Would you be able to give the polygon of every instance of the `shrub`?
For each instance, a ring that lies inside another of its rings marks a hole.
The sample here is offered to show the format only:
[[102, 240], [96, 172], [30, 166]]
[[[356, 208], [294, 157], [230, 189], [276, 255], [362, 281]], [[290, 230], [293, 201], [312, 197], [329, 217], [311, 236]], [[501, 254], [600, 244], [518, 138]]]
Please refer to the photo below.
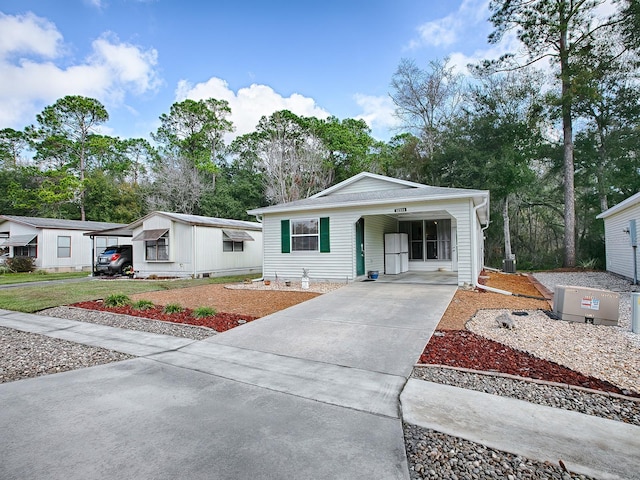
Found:
[[132, 304], [132, 307], [137, 310], [147, 310], [153, 308], [154, 306], [153, 302], [146, 300], [142, 299], [137, 301]]
[[201, 318], [215, 316], [217, 312], [214, 308], [209, 307], [205, 306], [201, 306], [203, 307], [199, 307], [194, 310], [192, 315], [197, 318]]
[[180, 313], [184, 311], [184, 309], [181, 305], [177, 304], [169, 304], [164, 307], [163, 312], [169, 314], [176, 313]]
[[12, 272], [19, 273], [31, 272], [35, 270], [34, 258], [29, 257], [25, 257], [17, 256], [19, 257], [6, 258], [6, 265]]
[[104, 301], [104, 305], [110, 307], [119, 307], [128, 305], [131, 303], [131, 299], [127, 295], [123, 294], [112, 294], [107, 296]]

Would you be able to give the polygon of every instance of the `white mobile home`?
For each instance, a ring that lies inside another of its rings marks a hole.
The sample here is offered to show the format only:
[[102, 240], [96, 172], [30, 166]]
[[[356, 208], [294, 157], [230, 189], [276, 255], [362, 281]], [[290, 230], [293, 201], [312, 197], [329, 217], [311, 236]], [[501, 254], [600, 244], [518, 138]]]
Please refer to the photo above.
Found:
[[320, 280], [352, 281], [372, 271], [385, 272], [385, 257], [389, 258], [389, 246], [385, 247], [385, 233], [401, 233], [405, 235], [408, 261], [407, 269], [414, 272], [443, 271], [457, 272], [458, 284], [476, 284], [477, 278], [483, 267], [484, 251], [483, 231], [489, 223], [489, 191], [435, 187], [364, 172], [306, 199], [248, 211], [262, 221], [264, 237], [263, 274], [265, 278], [299, 278], [303, 268], [309, 270], [313, 278]]
[[[122, 224], [99, 222], [44, 218], [8, 215], [0, 215], [0, 248], [9, 248], [9, 257], [20, 256], [33, 257], [37, 269], [52, 272], [57, 272], [91, 270], [93, 264], [92, 257], [92, 240], [83, 234], [90, 231], [109, 229], [125, 226]], [[102, 237], [98, 234], [95, 241], [101, 245], [111, 241], [118, 242], [117, 238]]]
[[604, 220], [605, 234], [606, 266], [606, 270], [630, 279], [637, 278], [637, 274], [634, 270], [634, 265], [638, 268], [640, 260], [636, 247], [638, 240], [637, 231], [640, 227], [640, 192], [639, 192], [596, 216], [596, 218]]
[[235, 275], [259, 273], [262, 267], [262, 227], [259, 223], [244, 221], [156, 211], [129, 225], [133, 235], [133, 266], [136, 277], [146, 278], [152, 275], [160, 277], [193, 277]]

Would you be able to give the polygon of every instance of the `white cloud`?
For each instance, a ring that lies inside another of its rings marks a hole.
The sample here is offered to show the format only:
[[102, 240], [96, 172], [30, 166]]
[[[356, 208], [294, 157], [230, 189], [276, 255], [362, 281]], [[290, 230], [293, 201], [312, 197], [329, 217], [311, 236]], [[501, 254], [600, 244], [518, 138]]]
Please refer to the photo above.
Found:
[[418, 27], [418, 38], [411, 40], [408, 46], [409, 49], [417, 49], [425, 46], [446, 47], [457, 43], [459, 39], [467, 33], [470, 27], [479, 23], [485, 22], [488, 17], [488, 0], [463, 0], [457, 11], [450, 14], [445, 17], [427, 22]]
[[[128, 94], [139, 94], [156, 89], [160, 83], [156, 70], [157, 52], [153, 49], [144, 50], [137, 46], [122, 42], [113, 34], [106, 33], [92, 43], [92, 53], [85, 59], [73, 65], [63, 67], [56, 64], [56, 59], [64, 57], [63, 37], [53, 24], [30, 13], [23, 16], [13, 16], [3, 15], [0, 19], [0, 62], [0, 84], [4, 86], [0, 91], [0, 125], [19, 128], [33, 121], [36, 114], [45, 106], [66, 95], [80, 95], [94, 97], [109, 106], [120, 106]], [[12, 32], [11, 38], [4, 34], [7, 24]]]
[[28, 54], [40, 56], [46, 58], [54, 58], [58, 56], [62, 47], [62, 36], [57, 30], [54, 24], [43, 18], [38, 17], [31, 13], [13, 16], [0, 13], [0, 55], [1, 60], [12, 54]]
[[386, 96], [372, 96], [361, 94], [357, 94], [353, 97], [362, 110], [364, 112], [356, 117], [363, 120], [375, 131], [384, 131], [392, 129], [400, 125], [398, 118], [394, 115], [395, 107], [390, 97]]
[[284, 97], [267, 85], [253, 84], [248, 87], [242, 88], [235, 92], [229, 88], [228, 83], [220, 78], [212, 77], [207, 81], [193, 85], [184, 79], [180, 81], [176, 90], [176, 101], [181, 101], [186, 99], [199, 100], [211, 98], [228, 101], [232, 112], [231, 119], [235, 127], [234, 136], [252, 132], [262, 116], [268, 116], [277, 111], [286, 109], [300, 116], [313, 116], [319, 118], [325, 118], [329, 116], [328, 112], [317, 105], [315, 101], [311, 98], [295, 93], [288, 97]]

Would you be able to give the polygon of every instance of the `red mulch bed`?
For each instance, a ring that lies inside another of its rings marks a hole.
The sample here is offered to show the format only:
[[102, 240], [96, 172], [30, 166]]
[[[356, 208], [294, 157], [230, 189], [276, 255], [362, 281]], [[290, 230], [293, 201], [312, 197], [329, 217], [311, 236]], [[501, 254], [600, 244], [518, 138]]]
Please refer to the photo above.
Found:
[[483, 371], [492, 371], [524, 377], [574, 385], [603, 391], [635, 396], [640, 396], [623, 390], [608, 382], [592, 377], [586, 376], [556, 363], [538, 358], [526, 352], [520, 351], [468, 331], [445, 330], [439, 331], [430, 340], [420, 358], [419, 363], [442, 365], [465, 368]]
[[218, 313], [214, 316], [199, 318], [194, 317], [192, 309], [186, 309], [182, 312], [169, 314], [163, 312], [163, 307], [156, 306], [152, 308], [144, 310], [139, 310], [135, 309], [130, 306], [116, 307], [107, 307], [100, 301], [89, 301], [76, 303], [70, 306], [80, 308], [103, 311], [134, 316], [144, 318], [184, 324], [208, 327], [213, 329], [219, 332], [223, 332], [242, 324], [250, 322], [258, 318], [251, 316], [232, 313]]

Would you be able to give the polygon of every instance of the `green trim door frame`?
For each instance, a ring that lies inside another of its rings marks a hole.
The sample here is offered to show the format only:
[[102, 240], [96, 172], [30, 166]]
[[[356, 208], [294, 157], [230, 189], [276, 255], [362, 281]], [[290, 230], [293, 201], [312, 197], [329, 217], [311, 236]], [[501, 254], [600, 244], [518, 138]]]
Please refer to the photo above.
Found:
[[355, 250], [356, 258], [356, 272], [357, 276], [365, 275], [365, 261], [364, 238], [364, 218], [360, 218], [355, 225], [355, 240], [356, 246]]

